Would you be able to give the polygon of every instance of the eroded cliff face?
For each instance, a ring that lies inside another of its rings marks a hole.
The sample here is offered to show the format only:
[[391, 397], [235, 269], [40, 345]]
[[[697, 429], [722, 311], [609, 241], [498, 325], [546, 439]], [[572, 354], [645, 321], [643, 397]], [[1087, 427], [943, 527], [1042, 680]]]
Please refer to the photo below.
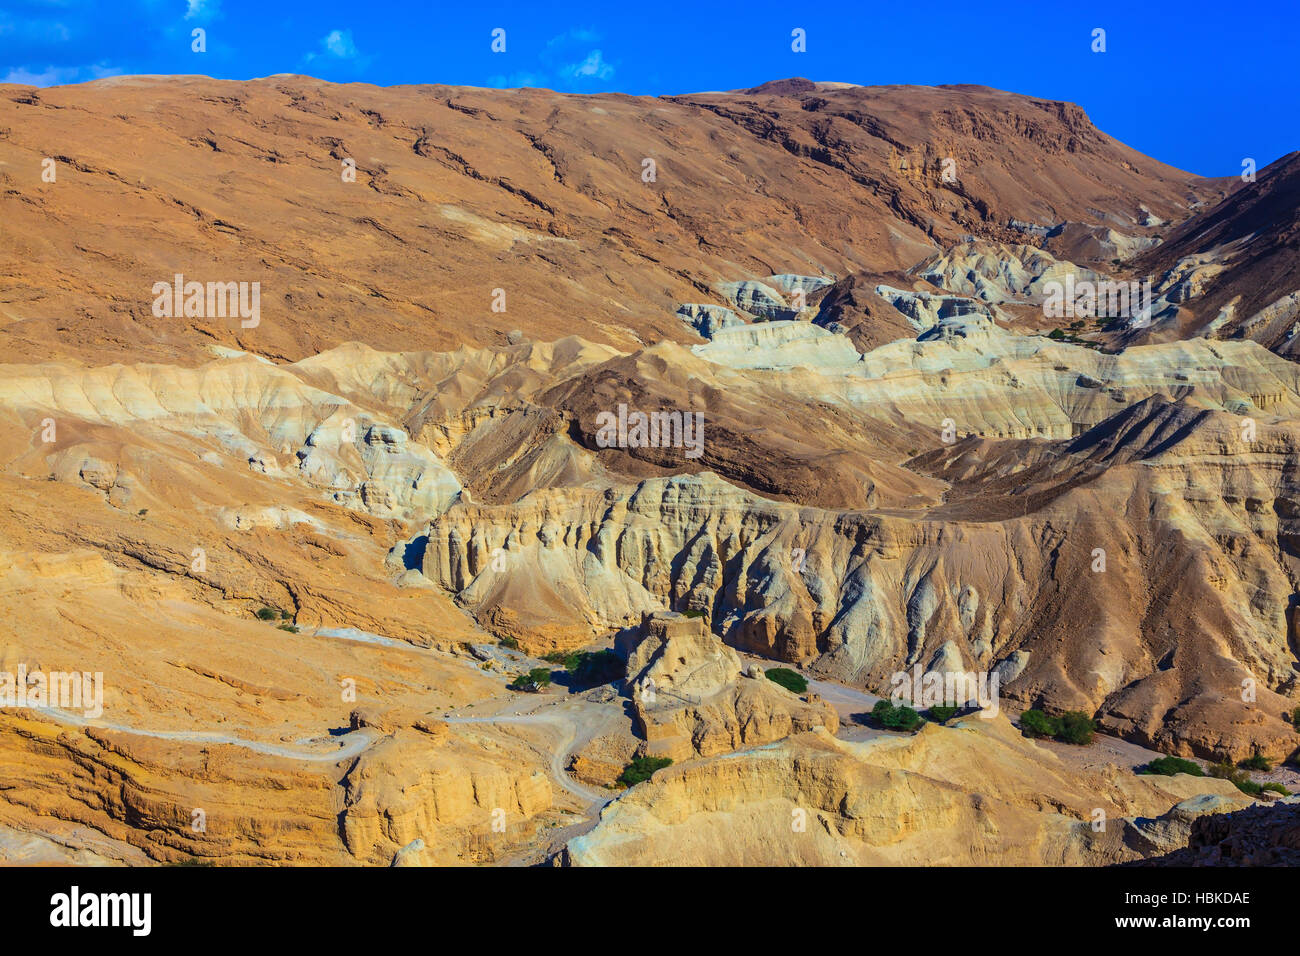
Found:
[[[292, 528], [248, 530], [232, 546], [208, 548], [206, 568], [194, 571], [187, 539], [156, 503], [149, 516], [118, 515], [86, 490], [52, 481], [42, 500], [68, 495], [63, 512], [47, 512], [25, 498], [22, 485], [9, 489], [8, 507], [31, 518], [7, 530], [9, 550], [0, 555], [0, 600], [9, 611], [0, 625], [0, 671], [8, 674], [89, 673], [103, 693], [95, 708], [0, 711], [0, 824], [45, 845], [33, 859], [47, 862], [52, 848], [93, 848], [97, 862], [387, 864], [408, 844], [422, 841], [421, 860], [490, 862], [513, 854], [577, 803], [552, 789], [546, 740], [514, 738], [490, 726], [450, 727], [423, 719], [430, 708], [453, 708], [502, 693], [502, 680], [470, 660], [447, 652], [480, 637], [445, 600], [429, 589], [399, 589], [378, 575], [385, 551], [365, 534], [298, 538]], [[300, 623], [283, 630], [250, 614], [249, 603], [276, 605]], [[321, 513], [324, 523], [354, 526], [355, 512], [331, 508]], [[386, 644], [366, 643], [366, 626], [389, 633]], [[384, 716], [379, 720], [352, 721], [358, 705]], [[292, 575], [289, 588], [278, 587], [278, 573]], [[507, 827], [493, 829], [498, 809]]]
[[[718, 634], [739, 649], [789, 662], [883, 693], [893, 673], [913, 668], [1002, 672], [1003, 693], [1026, 704], [1101, 712], [1106, 724], [1146, 742], [1201, 756], [1247, 756], [1255, 746], [1281, 758], [1294, 748], [1293, 729], [1281, 719], [1295, 681], [1286, 615], [1292, 587], [1287, 553], [1294, 487], [1292, 437], [1279, 434], [1261, 438], [1253, 463], [1234, 464], [1221, 472], [1198, 464], [1216, 441], [1141, 461], [1084, 489], [1068, 489], [1024, 517], [960, 520], [830, 512], [761, 500], [708, 475], [647, 480], [628, 492], [544, 492], [512, 507], [455, 506], [431, 525], [423, 571], [474, 609], [482, 622], [539, 649], [584, 644], [608, 630], [632, 624], [649, 608], [701, 611]], [[1101, 501], [1120, 499], [1128, 522], [1118, 526], [1100, 517]], [[1258, 684], [1255, 702], [1242, 700], [1242, 681]], [[569, 608], [580, 607], [589, 625], [575, 627]], [[1210, 510], [1206, 494], [1222, 504]]]
[[[1284, 756], [1294, 749], [1295, 637], [1289, 613], [1296, 577], [1296, 369], [1252, 343], [1172, 343], [1108, 357], [963, 321], [837, 366], [809, 370], [799, 323], [754, 340], [763, 368], [730, 368], [736, 342], [691, 351], [669, 344], [625, 355], [573, 339], [453, 353], [385, 353], [346, 347], [291, 366], [232, 356], [189, 371], [154, 366], [22, 369], [3, 382], [7, 546], [0, 560], [0, 595], [12, 611], [3, 663], [88, 668], [120, 675], [107, 683], [106, 720], [136, 732], [220, 733], [263, 746], [326, 749], [328, 731], [349, 723], [337, 682], [350, 676], [371, 705], [445, 707], [500, 693], [503, 680], [388, 657], [361, 668], [329, 632], [350, 627], [419, 648], [451, 649], [485, 637], [478, 625], [536, 652], [585, 646], [664, 608], [699, 613], [713, 640], [880, 693], [909, 667], [998, 672], [1007, 701], [1097, 713], [1105, 728], [1165, 751], [1209, 757]], [[152, 859], [447, 860], [498, 860], [519, 852], [574, 803], [557, 792], [542, 739], [520, 751], [504, 731], [481, 729], [489, 751], [462, 751], [406, 724], [367, 741], [353, 766], [287, 763], [273, 794], [255, 768], [274, 753], [208, 740], [226, 796], [189, 795], [186, 761], [205, 738], [159, 740], [103, 727], [14, 736], [13, 765], [34, 767], [0, 824], [46, 819], [50, 830], [90, 825]], [[694, 758], [762, 744], [835, 721], [765, 682], [741, 678], [709, 697], [663, 712], [634, 708], [644, 750]], [[662, 449], [600, 449], [590, 440], [594, 413], [620, 397], [629, 372], [657, 402], [692, 391], [707, 400], [711, 471]], [[202, 841], [185, 830], [186, 813], [202, 802], [230, 821], [227, 842]], [[96, 735], [115, 734], [115, 769], [92, 772], [73, 801], [55, 789], [67, 766], [110, 766]], [[300, 634], [251, 619], [262, 604], [285, 611]], [[497, 808], [516, 820], [502, 837], [490, 825]], [[297, 804], [314, 809], [292, 824], [273, 823]], [[472, 767], [474, 802], [451, 768]], [[838, 454], [813, 460], [806, 449], [830, 440]], [[592, 779], [617, 776], [617, 759]]]
[[70, 727], [50, 720], [5, 713], [0, 720], [7, 742], [5, 799], [0, 804], [0, 825], [37, 830], [58, 844], [78, 845], [78, 835], [93, 831], [113, 846], [107, 858], [143, 862], [216, 864], [389, 865], [403, 848], [420, 841], [420, 863], [490, 863], [528, 843], [542, 826], [555, 822], [567, 799], [558, 800], [535, 752], [501, 735], [392, 728], [386, 733], [374, 730], [347, 741], [353, 756], [334, 757], [328, 748], [269, 744], [270, 752], [195, 734], [160, 738], [106, 729]]
[[635, 633], [619, 637], [627, 657], [624, 687], [632, 698], [634, 732], [644, 742], [639, 749], [642, 754], [679, 760], [712, 755], [758, 746], [819, 727], [833, 733], [840, 727], [836, 710], [813, 693], [801, 697], [769, 680], [757, 664], [744, 669], [739, 655], [706, 628], [703, 618], [668, 612], [645, 615]]
[[[13, 290], [0, 308], [0, 562], [0, 667], [103, 672], [103, 715], [0, 713], [0, 824], [102, 860], [368, 863], [504, 862], [546, 851], [549, 831], [609, 797], [569, 778], [611, 785], [634, 753], [691, 762], [619, 800], [576, 860], [711, 860], [724, 827], [739, 825], [731, 859], [751, 862], [921, 861], [928, 828], [943, 862], [1099, 862], [1163, 850], [1197, 808], [1102, 839], [1080, 829], [1094, 788], [1119, 815], [1165, 815], [1189, 786], [1104, 773], [1075, 782], [1009, 731], [925, 731], [911, 743], [837, 744], [841, 713], [738, 667], [741, 651], [880, 693], [909, 668], [997, 673], [1006, 702], [1096, 714], [1106, 729], [1168, 752], [1231, 759], [1294, 750], [1300, 579], [1300, 366], [1292, 362], [1296, 290], [1262, 283], [1245, 246], [1263, 209], [1247, 196], [1210, 215], [1232, 228], [1181, 227], [1169, 262], [1152, 231], [1224, 190], [1138, 155], [1095, 130], [1078, 108], [974, 88], [871, 89], [810, 83], [654, 100], [443, 88], [359, 89], [282, 76], [243, 84], [133, 78], [52, 91], [0, 90], [21, 122], [0, 139], [0, 166], [30, 164], [40, 142], [63, 142], [59, 187], [35, 193], [0, 171]], [[533, 654], [625, 640], [651, 614], [650, 642], [631, 654], [631, 684], [655, 677], [665, 694], [557, 704], [556, 718], [520, 713], [505, 681], [541, 663], [488, 645], [507, 636]], [[1149, 333], [1076, 329], [1062, 342], [1037, 300], [1055, 278], [1097, 279], [1139, 251], [1161, 266], [1159, 318]], [[231, 316], [152, 316], [146, 292], [178, 263], [221, 263], [266, 286], [263, 321], [250, 329]], [[600, 441], [597, 420], [620, 408], [704, 416], [699, 448]], [[1289, 282], [1292, 205], [1264, 233], [1270, 274]], [[1257, 341], [1177, 340], [1185, 303], [1205, 333], [1239, 332]], [[653, 155], [688, 158], [652, 185], [635, 165]], [[332, 166], [350, 152], [371, 157], [345, 190]], [[134, 147], [142, 122], [161, 124], [145, 170]], [[935, 181], [942, 158], [996, 175]], [[806, 843], [787, 842], [791, 808], [811, 811]], [[1292, 160], [1268, 189], [1283, 199], [1295, 180]], [[509, 312], [491, 308], [498, 282], [508, 287]], [[286, 220], [306, 225], [292, 237], [266, 228]]]
[[416, 728], [398, 728], [351, 766], [342, 780], [343, 809], [339, 819], [340, 836], [347, 853], [362, 863], [388, 865], [402, 849], [419, 842], [418, 863], [433, 865], [494, 862], [534, 834], [540, 826], [556, 821], [556, 803], [565, 804], [532, 751], [494, 733], [448, 733], [446, 726], [436, 723]]
[[1261, 806], [1249, 807], [1233, 812], [1209, 815], [1193, 820], [1183, 845], [1166, 854], [1146, 859], [1134, 865], [1192, 867], [1249, 866], [1279, 866], [1294, 867], [1300, 864], [1300, 803], [1293, 802], [1284, 806]]
[[1197, 815], [1243, 807], [1248, 801], [1228, 782], [1183, 776], [1168, 778], [1135, 777], [1113, 766], [1081, 773], [1044, 748], [1021, 737], [1004, 719], [970, 718], [950, 728], [929, 724], [916, 736], [847, 743], [822, 732], [800, 734], [765, 747], [658, 771], [652, 779], [607, 808], [593, 831], [568, 842], [561, 861], [570, 865], [667, 865], [674, 860], [709, 865], [1100, 865], [1136, 859], [1184, 838]]

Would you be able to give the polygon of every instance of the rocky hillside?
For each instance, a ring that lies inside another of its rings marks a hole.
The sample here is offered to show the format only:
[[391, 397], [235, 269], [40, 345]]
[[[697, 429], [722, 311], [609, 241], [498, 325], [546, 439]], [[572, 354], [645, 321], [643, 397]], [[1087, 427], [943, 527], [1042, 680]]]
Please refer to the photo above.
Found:
[[608, 809], [592, 832], [569, 842], [560, 861], [575, 866], [666, 865], [685, 859], [712, 866], [778, 865], [827, 866], [944, 865], [1054, 866], [1105, 865], [1136, 860], [1161, 847], [1179, 846], [1202, 815], [1240, 808], [1245, 802], [1229, 782], [1188, 777], [1138, 778], [1112, 767], [1083, 772], [1013, 730], [1005, 719], [987, 721], [976, 718], [949, 728], [928, 724], [917, 736], [846, 743], [823, 732], [805, 733], [757, 750], [668, 768]]
[[1187, 845], [1167, 854], [1136, 862], [1131, 865], [1188, 867], [1201, 866], [1259, 866], [1294, 867], [1300, 864], [1300, 805], [1290, 803], [1278, 807], [1260, 806], [1248, 807], [1235, 812], [1212, 815], [1193, 821], [1188, 837]]
[[1133, 261], [1132, 268], [1158, 277], [1159, 287], [1174, 306], [1165, 322], [1151, 330], [1154, 336], [1202, 334], [1222, 338], [1249, 338], [1294, 359], [1300, 351], [1300, 186], [1300, 153], [1291, 153], [1259, 172], [1257, 181], [1239, 186], [1229, 197], [1181, 224], [1160, 244]]
[[[429, 87], [376, 88], [285, 76], [241, 83], [181, 77], [117, 78], [64, 88], [0, 87], [0, 256], [6, 264], [0, 303], [0, 349], [25, 359], [196, 361], [209, 343], [233, 346], [278, 360], [297, 360], [354, 339], [387, 350], [502, 344], [512, 329], [543, 341], [571, 334], [622, 348], [691, 336], [671, 314], [680, 302], [723, 301], [716, 284], [791, 272], [841, 278], [852, 272], [906, 269], [967, 233], [1011, 241], [1069, 220], [1144, 234], [1147, 215], [1174, 222], [1220, 189], [1130, 150], [1095, 128], [1079, 107], [975, 87], [820, 88], [804, 83], [768, 90], [661, 98]], [[154, 318], [152, 286], [179, 273], [195, 281], [261, 282], [261, 322], [255, 329], [216, 317]], [[43, 160], [53, 160], [54, 182], [42, 181]], [[343, 181], [346, 160], [355, 163], [355, 182]]]
[[[103, 714], [3, 710], [0, 859], [357, 863], [930, 862], [1109, 863], [1168, 853], [1185, 843], [1194, 817], [1245, 802], [1229, 781], [1137, 778], [1128, 765], [1060, 761], [1005, 720], [870, 740], [843, 702], [873, 700], [900, 670], [997, 673], [1007, 710], [1085, 711], [1118, 747], [1214, 760], [1293, 755], [1300, 693], [1300, 372], [1281, 333], [1293, 284], [1292, 160], [1271, 167], [1253, 187], [1197, 179], [1138, 154], [1097, 130], [1079, 108], [977, 87], [864, 88], [791, 79], [749, 90], [659, 98], [425, 87], [382, 89], [281, 76], [247, 83], [126, 77], [67, 88], [0, 87], [0, 672], [74, 669], [104, 674]], [[1155, 323], [1048, 317], [1043, 303], [1058, 280], [1097, 282], [1160, 266]], [[156, 316], [154, 282], [260, 282], [259, 321], [184, 308]], [[608, 422], [629, 412], [663, 414], [665, 441], [633, 441]], [[1281, 305], [1268, 321], [1198, 325], [1224, 293], [1240, 315]], [[618, 655], [618, 673], [589, 688], [577, 680], [586, 651]], [[626, 761], [659, 755], [678, 764], [623, 793]], [[820, 687], [798, 695], [763, 676], [779, 662]], [[807, 842], [785, 843], [792, 808], [816, 818]], [[1098, 805], [1124, 824], [1099, 838], [1087, 822]], [[647, 680], [678, 697], [638, 697]]]

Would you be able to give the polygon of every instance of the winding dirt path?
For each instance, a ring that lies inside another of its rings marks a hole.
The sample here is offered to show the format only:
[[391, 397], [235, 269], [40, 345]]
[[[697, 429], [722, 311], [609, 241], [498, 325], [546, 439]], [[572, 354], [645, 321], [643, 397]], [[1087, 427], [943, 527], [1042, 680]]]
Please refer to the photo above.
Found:
[[258, 753], [290, 759], [317, 762], [336, 762], [356, 757], [375, 741], [376, 737], [370, 730], [362, 729], [338, 736], [339, 745], [333, 750], [322, 750], [320, 746], [275, 744], [212, 732], [152, 730], [92, 719], [54, 708], [32, 708], [33, 712], [47, 716], [61, 723], [82, 727], [108, 730], [133, 735], [186, 743], [226, 745], [236, 746]]
[[560, 786], [589, 803], [589, 808], [598, 805], [602, 807], [612, 799], [612, 795], [581, 784], [567, 772], [565, 765], [577, 742], [580, 725], [575, 715], [535, 711], [525, 714], [472, 717], [449, 716], [441, 719], [448, 723], [473, 724], [500, 724], [549, 725], [561, 729], [561, 738], [553, 750], [550, 761], [551, 773]]

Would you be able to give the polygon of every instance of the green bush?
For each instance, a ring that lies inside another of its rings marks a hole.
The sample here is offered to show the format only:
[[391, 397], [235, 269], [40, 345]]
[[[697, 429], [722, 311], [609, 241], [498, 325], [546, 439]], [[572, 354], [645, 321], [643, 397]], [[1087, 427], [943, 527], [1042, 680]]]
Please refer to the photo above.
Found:
[[777, 667], [766, 670], [766, 677], [773, 682], [796, 694], [802, 694], [806, 692], [808, 687], [807, 680], [799, 673], [788, 668]]
[[1249, 770], [1266, 772], [1272, 769], [1270, 762], [1263, 756], [1257, 753], [1239, 762], [1239, 766], [1244, 769]]
[[508, 684], [509, 689], [535, 692], [551, 684], [551, 671], [547, 668], [533, 668], [528, 673], [519, 675]]
[[918, 729], [926, 722], [919, 713], [909, 706], [903, 705], [896, 706], [887, 699], [882, 699], [873, 707], [872, 716], [885, 729], [910, 732]]
[[517, 640], [512, 637], [504, 636], [499, 639], [499, 645], [508, 649], [517, 650], [519, 647]]
[[272, 608], [264, 606], [256, 612], [257, 618], [264, 621], [269, 621], [278, 618], [280, 612]]
[[1058, 341], [1065, 338], [1065, 334], [1058, 328], [1054, 328], [1048, 335], [1049, 338]]
[[543, 656], [543, 660], [561, 667], [570, 673], [576, 686], [594, 686], [607, 683], [624, 675], [624, 661], [613, 651], [607, 649], [595, 652], [582, 651], [552, 652]]
[[1042, 738], [1051, 737], [1061, 742], [1077, 745], [1086, 745], [1092, 742], [1096, 729], [1096, 724], [1086, 713], [1078, 711], [1068, 711], [1060, 717], [1050, 716], [1036, 709], [1023, 711], [1020, 718], [1020, 725], [1023, 735], [1032, 738]]
[[704, 610], [692, 609], [688, 609], [682, 612], [686, 618], [701, 619], [706, 618], [706, 613]]
[[1252, 796], [1257, 796], [1264, 790], [1261, 785], [1252, 781], [1246, 772], [1235, 767], [1229, 762], [1216, 763], [1210, 767], [1210, 776], [1231, 781], [1242, 792]]
[[1181, 773], [1201, 777], [1206, 776], [1200, 765], [1192, 761], [1177, 757], [1167, 756], [1150, 761], [1141, 772], [1151, 774], [1170, 776]]
[[1291, 721], [1294, 728], [1298, 731], [1300, 731], [1300, 706], [1297, 706], [1293, 711], [1291, 715]]
[[1277, 782], [1269, 782], [1264, 784], [1263, 784], [1261, 789], [1278, 793], [1283, 796], [1289, 796], [1293, 794], [1283, 785]]
[[617, 780], [627, 788], [649, 779], [657, 770], [662, 769], [672, 764], [672, 759], [664, 757], [637, 756], [624, 769]]
[[1057, 718], [1051, 717], [1036, 709], [1031, 709], [1023, 712], [1020, 717], [1020, 725], [1023, 735], [1032, 738], [1055, 737], [1061, 730], [1060, 722]]
[[280, 630], [293, 633], [299, 633], [299, 628], [290, 623], [281, 623], [277, 625]]
[[1096, 724], [1085, 712], [1071, 711], [1064, 713], [1060, 719], [1060, 730], [1056, 737], [1059, 741], [1075, 745], [1087, 745], [1092, 743], [1096, 729]]
[[577, 667], [583, 655], [583, 652], [577, 651], [555, 651], [543, 655], [542, 659], [546, 661], [557, 665], [567, 670], [572, 670]]
[[607, 649], [596, 652], [584, 653], [575, 667], [569, 669], [577, 686], [596, 686], [621, 678], [625, 673], [625, 663], [619, 655], [612, 650]]
[[959, 709], [956, 705], [946, 703], [942, 705], [935, 705], [929, 708], [926, 713], [929, 719], [934, 722], [943, 723], [955, 716]]
[[288, 620], [292, 617], [289, 612], [285, 610], [280, 610], [279, 615], [281, 620]]

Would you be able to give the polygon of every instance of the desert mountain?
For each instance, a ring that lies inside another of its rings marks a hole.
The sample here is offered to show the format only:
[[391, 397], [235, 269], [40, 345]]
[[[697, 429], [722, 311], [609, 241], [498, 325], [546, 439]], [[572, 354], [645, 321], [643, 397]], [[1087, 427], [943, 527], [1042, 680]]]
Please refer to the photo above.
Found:
[[1160, 244], [1131, 262], [1132, 269], [1157, 276], [1159, 288], [1175, 307], [1168, 322], [1153, 328], [1152, 336], [1205, 334], [1218, 338], [1249, 338], [1294, 359], [1300, 346], [1296, 336], [1300, 315], [1300, 153], [1292, 153], [1260, 171], [1257, 181], [1239, 187], [1226, 199], [1181, 224]]
[[[1222, 291], [1263, 310], [1294, 292], [1294, 156], [1246, 186], [1197, 178], [1140, 155], [1094, 128], [1080, 108], [977, 87], [863, 87], [789, 79], [742, 91], [661, 97], [330, 84], [298, 76], [239, 82], [128, 77], [48, 90], [0, 86], [0, 672], [72, 669], [104, 674], [103, 713], [89, 718], [51, 707], [0, 713], [0, 856], [44, 861], [397, 863], [894, 862], [1112, 863], [1171, 853], [1186, 843], [1195, 818], [1249, 802], [1228, 780], [1136, 778], [1133, 769], [1160, 753], [1215, 760], [1293, 754], [1300, 692], [1300, 375], [1276, 320], [1194, 334]], [[996, 673], [1007, 710], [1084, 711], [1108, 734], [1104, 761], [1027, 741], [1003, 714], [884, 738], [858, 720], [898, 671]], [[1042, 304], [1053, 282], [1180, 268], [1226, 249], [1201, 284], [1164, 279], [1154, 328], [1048, 318]], [[259, 322], [182, 307], [156, 316], [154, 284], [260, 283]], [[625, 793], [614, 788], [628, 760], [661, 755], [680, 764]], [[576, 680], [584, 651], [616, 656], [617, 674], [589, 687]], [[655, 442], [608, 431], [628, 410], [656, 414]], [[814, 840], [782, 842], [793, 809], [812, 814]], [[1086, 822], [1100, 795], [1120, 826], [1098, 838]], [[778, 663], [816, 684], [798, 695], [764, 674]]]
[[[787, 273], [842, 278], [852, 272], [905, 270], [968, 234], [1015, 242], [1070, 220], [1145, 235], [1144, 221], [1185, 219], [1194, 203], [1219, 195], [1219, 187], [1140, 155], [1097, 130], [1079, 107], [975, 87], [790, 88], [661, 98], [429, 87], [375, 88], [284, 76], [242, 83], [182, 78], [117, 78], [53, 89], [0, 87], [0, 232], [6, 275], [0, 297], [0, 342], [11, 357], [196, 361], [214, 342], [280, 360], [300, 359], [353, 339], [389, 351], [503, 343], [512, 329], [543, 341], [571, 334], [621, 348], [691, 337], [672, 314], [681, 302], [724, 302], [717, 285]], [[189, 280], [261, 282], [261, 323], [253, 329], [226, 318], [154, 318], [152, 285], [178, 274]], [[56, 182], [42, 182], [42, 161], [53, 159]], [[344, 161], [355, 163], [355, 182], [344, 182]]]

